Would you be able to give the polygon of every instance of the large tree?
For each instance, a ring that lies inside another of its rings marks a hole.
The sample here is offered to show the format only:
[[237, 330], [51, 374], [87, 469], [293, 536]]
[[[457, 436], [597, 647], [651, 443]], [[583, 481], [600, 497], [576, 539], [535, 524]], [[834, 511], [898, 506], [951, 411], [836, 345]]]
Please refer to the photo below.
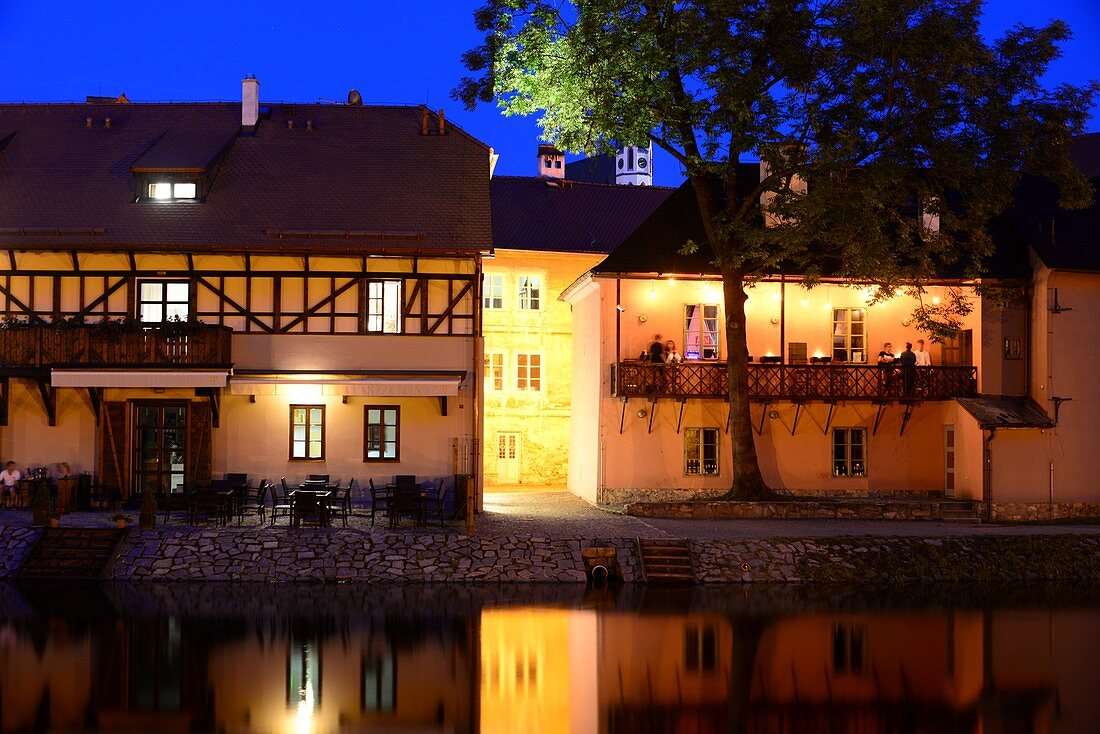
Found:
[[[975, 275], [992, 247], [986, 224], [1011, 204], [1012, 190], [1023, 172], [1039, 172], [1058, 183], [1064, 206], [1085, 206], [1091, 195], [1089, 184], [1068, 161], [1068, 140], [1082, 130], [1098, 87], [1062, 85], [1047, 91], [1038, 81], [1070, 31], [1057, 20], [1044, 28], [1017, 26], [991, 44], [979, 33], [980, 0], [573, 0], [489, 0], [474, 16], [486, 40], [463, 59], [472, 73], [453, 93], [469, 106], [495, 99], [507, 114], [538, 114], [545, 139], [567, 150], [590, 153], [651, 140], [680, 162], [692, 187], [724, 286], [734, 477], [730, 497], [752, 499], [769, 496], [757, 462], [749, 413], [745, 306], [747, 285], [784, 265], [797, 267], [810, 284], [823, 273], [852, 282], [875, 283], [886, 296], [899, 287], [914, 288], [945, 271]], [[769, 175], [740, 182], [739, 160], [758, 155]], [[931, 213], [940, 216], [938, 233], [924, 224]]]

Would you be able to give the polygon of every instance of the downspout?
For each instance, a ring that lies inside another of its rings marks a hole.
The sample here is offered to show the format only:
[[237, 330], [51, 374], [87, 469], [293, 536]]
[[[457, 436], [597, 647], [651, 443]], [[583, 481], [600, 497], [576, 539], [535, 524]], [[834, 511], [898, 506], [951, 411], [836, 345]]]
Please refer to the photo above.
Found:
[[781, 274], [780, 288], [781, 302], [780, 325], [780, 337], [779, 354], [782, 361], [786, 363], [785, 352], [785, 274]]
[[984, 506], [984, 519], [987, 523], [993, 520], [992, 506], [992, 488], [993, 476], [992, 443], [996, 434], [996, 428], [991, 428], [983, 432], [983, 488], [982, 499]]
[[[483, 438], [482, 399], [482, 392], [479, 388], [482, 381], [481, 377], [484, 361], [484, 346], [482, 330], [482, 295], [483, 279], [481, 254], [478, 253], [475, 260], [475, 275], [474, 288], [475, 292], [473, 342], [471, 372], [471, 399], [472, 403], [471, 420], [470, 474], [473, 485], [474, 502], [467, 502], [467, 508], [481, 512], [483, 508], [483, 494], [482, 489], [483, 467], [481, 463], [481, 450]], [[472, 535], [474, 526], [473, 512], [467, 511], [466, 527], [468, 535]]]
[[616, 309], [615, 352], [615, 360], [616, 366], [622, 359], [621, 350], [621, 320], [623, 311], [621, 309], [621, 279], [616, 277]]

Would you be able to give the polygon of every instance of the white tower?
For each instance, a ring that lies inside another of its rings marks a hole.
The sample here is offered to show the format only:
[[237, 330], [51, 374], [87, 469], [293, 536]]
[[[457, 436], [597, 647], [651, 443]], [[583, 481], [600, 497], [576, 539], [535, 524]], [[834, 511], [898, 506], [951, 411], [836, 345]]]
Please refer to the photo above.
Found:
[[616, 156], [615, 180], [618, 185], [626, 185], [651, 186], [653, 181], [652, 166], [652, 142], [648, 147], [628, 146], [617, 151]]

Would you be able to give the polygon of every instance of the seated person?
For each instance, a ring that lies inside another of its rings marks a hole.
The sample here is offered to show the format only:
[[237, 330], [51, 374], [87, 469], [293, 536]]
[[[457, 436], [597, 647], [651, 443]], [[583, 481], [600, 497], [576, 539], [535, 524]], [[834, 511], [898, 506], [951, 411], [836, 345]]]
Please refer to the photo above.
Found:
[[892, 345], [889, 341], [883, 344], [883, 350], [878, 353], [877, 363], [881, 366], [886, 366], [893, 365], [895, 358], [892, 348]]
[[669, 364], [680, 363], [684, 362], [682, 354], [677, 351], [675, 343], [672, 339], [665, 342], [663, 354], [663, 361]]

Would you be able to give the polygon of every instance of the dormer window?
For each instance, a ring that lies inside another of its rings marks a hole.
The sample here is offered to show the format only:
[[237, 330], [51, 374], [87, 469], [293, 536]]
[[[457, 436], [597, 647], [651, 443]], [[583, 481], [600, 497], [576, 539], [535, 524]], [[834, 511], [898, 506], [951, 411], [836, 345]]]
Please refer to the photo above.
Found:
[[197, 198], [197, 185], [193, 182], [155, 182], [148, 185], [148, 199], [163, 201], [191, 199]]

